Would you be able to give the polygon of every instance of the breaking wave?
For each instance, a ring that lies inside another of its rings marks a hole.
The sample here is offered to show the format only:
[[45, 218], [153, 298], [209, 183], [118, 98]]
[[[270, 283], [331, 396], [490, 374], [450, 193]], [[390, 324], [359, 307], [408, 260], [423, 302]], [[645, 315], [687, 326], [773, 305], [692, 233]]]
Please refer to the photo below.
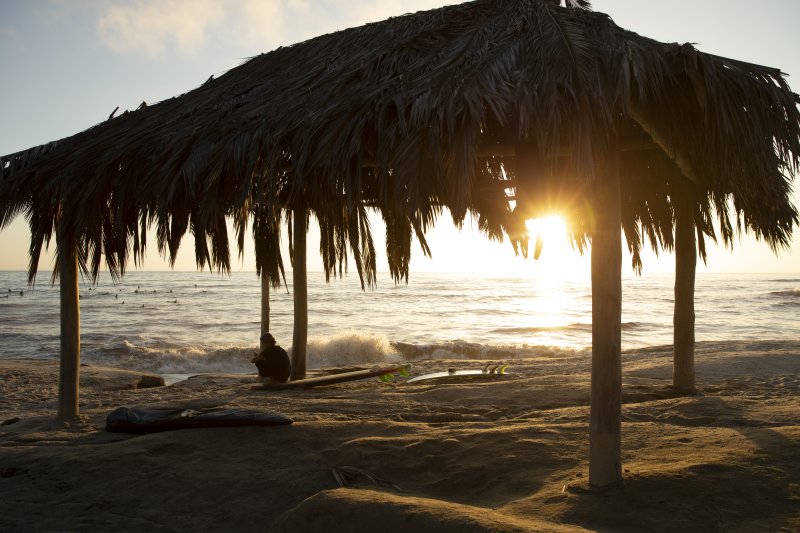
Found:
[[[436, 359], [487, 360], [547, 357], [551, 358], [572, 357], [585, 352], [581, 350], [551, 346], [523, 345], [492, 345], [458, 340], [438, 343], [420, 344], [393, 342], [382, 336], [351, 332], [324, 338], [311, 338], [307, 345], [307, 365], [309, 369], [346, 366], [371, 365], [393, 362]], [[83, 362], [168, 375], [187, 375], [205, 373], [255, 373], [255, 368], [250, 359], [257, 347], [243, 346], [214, 347], [194, 346], [181, 346], [164, 341], [147, 342], [126, 339], [119, 341], [100, 345], [90, 342], [84, 345]]]
[[770, 295], [785, 298], [800, 298], [800, 289], [795, 288], [787, 290], [780, 291], [776, 291], [770, 292]]

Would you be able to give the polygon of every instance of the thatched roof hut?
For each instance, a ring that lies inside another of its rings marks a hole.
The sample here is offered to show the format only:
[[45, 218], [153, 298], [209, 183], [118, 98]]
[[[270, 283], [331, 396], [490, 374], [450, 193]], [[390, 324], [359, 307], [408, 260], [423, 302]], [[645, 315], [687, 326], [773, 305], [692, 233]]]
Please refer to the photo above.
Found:
[[[122, 273], [131, 251], [135, 261], [144, 250], [146, 228], [155, 224], [160, 247], [172, 258], [185, 231], [194, 232], [198, 264], [229, 268], [225, 217], [233, 217], [241, 236], [248, 220], [255, 220], [257, 262], [277, 280], [278, 262], [273, 244], [283, 212], [308, 208], [320, 219], [325, 266], [330, 273], [353, 250], [359, 272], [369, 280], [375, 269], [366, 208], [377, 208], [386, 222], [388, 259], [395, 278], [407, 276], [412, 234], [421, 238], [444, 207], [458, 223], [471, 211], [489, 235], [524, 239], [520, 221], [552, 208], [566, 211], [578, 245], [592, 239], [594, 295], [598, 305], [595, 328], [592, 433], [598, 436], [591, 455], [616, 455], [592, 481], [601, 484], [619, 477], [619, 321], [619, 228], [624, 227], [632, 252], [642, 246], [642, 227], [655, 246], [671, 246], [674, 203], [689, 202], [697, 229], [712, 235], [709, 217], [713, 206], [720, 218], [722, 238], [729, 241], [734, 231], [729, 217], [775, 246], [786, 244], [798, 215], [789, 201], [790, 179], [800, 163], [800, 117], [797, 99], [778, 70], [702, 53], [688, 45], [658, 42], [617, 27], [608, 16], [551, 0], [477, 0], [337, 32], [260, 55], [182, 96], [120, 115], [74, 136], [0, 158], [0, 225], [25, 212], [32, 230], [31, 275], [35, 274], [41, 244], [57, 234], [59, 245], [77, 251], [77, 262], [95, 275], [104, 260], [113, 273]], [[512, 211], [504, 190], [515, 187], [516, 208]], [[609, 404], [604, 414], [595, 415], [595, 402]]]
[[[125, 265], [127, 247], [113, 247], [115, 226], [141, 238], [141, 222], [155, 221], [170, 253], [187, 227], [200, 237], [200, 260], [225, 269], [228, 259], [223, 235], [215, 231], [225, 217], [259, 195], [278, 205], [288, 205], [303, 192], [323, 214], [338, 190], [348, 206], [405, 204], [402, 209], [416, 214], [421, 228], [431, 220], [430, 206], [447, 206], [460, 221], [482, 179], [499, 179], [498, 165], [477, 156], [511, 154], [517, 141], [534, 144], [549, 164], [568, 152], [569, 169], [588, 183], [592, 178], [593, 154], [612, 131], [622, 135], [623, 148], [664, 148], [627, 152], [621, 163], [633, 176], [630, 195], [634, 198], [642, 176], [664, 176], [676, 167], [710, 194], [719, 212], [727, 212], [726, 201], [731, 198], [740, 221], [774, 242], [783, 242], [793, 214], [785, 201], [787, 182], [781, 174], [797, 162], [796, 101], [779, 71], [704, 54], [687, 45], [663, 44], [620, 29], [605, 14], [557, 7], [553, 1], [479, 1], [418, 13], [323, 36], [259, 56], [184, 95], [113, 118], [75, 136], [3, 157], [3, 221], [35, 204], [34, 242], [52, 231], [59, 203], [72, 206], [70, 219], [105, 256], [112, 271]], [[778, 225], [773, 210], [750, 208], [763, 199], [780, 211]], [[212, 243], [210, 255], [201, 248], [204, 234], [221, 240]], [[402, 252], [389, 255], [402, 272]], [[102, 220], [95, 215], [102, 210], [115, 220]], [[730, 236], [730, 225], [722, 224], [723, 237]]]

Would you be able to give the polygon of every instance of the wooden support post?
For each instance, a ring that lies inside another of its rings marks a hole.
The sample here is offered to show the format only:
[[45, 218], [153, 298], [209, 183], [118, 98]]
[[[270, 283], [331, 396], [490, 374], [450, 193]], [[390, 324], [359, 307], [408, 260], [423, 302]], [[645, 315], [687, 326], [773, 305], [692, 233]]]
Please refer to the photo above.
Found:
[[595, 218], [592, 232], [591, 255], [592, 303], [592, 362], [591, 385], [589, 483], [593, 486], [605, 486], [620, 482], [622, 478], [621, 471], [621, 231], [619, 157], [616, 147], [612, 145], [602, 161], [598, 160], [597, 175], [593, 199]]
[[307, 275], [306, 242], [307, 238], [306, 211], [304, 202], [300, 202], [294, 209], [293, 230], [294, 248], [293, 269], [294, 317], [294, 324], [292, 350], [292, 380], [304, 379], [306, 375], [306, 355], [308, 328]]
[[696, 231], [694, 220], [694, 204], [691, 193], [690, 184], [684, 180], [675, 185], [677, 190], [673, 197], [673, 204], [675, 216], [675, 256], [676, 264], [674, 294], [673, 339], [673, 386], [691, 391], [695, 389], [695, 366], [694, 362], [695, 328], [694, 294], [697, 256]]
[[[270, 331], [270, 283], [266, 267], [262, 267], [261, 274], [261, 321], [260, 334], [266, 333]], [[259, 352], [263, 352], [268, 346], [263, 342], [260, 342]]]
[[58, 243], [60, 293], [60, 316], [61, 320], [60, 359], [58, 418], [64, 420], [76, 418], [79, 413], [80, 341], [80, 321], [78, 279], [78, 262], [77, 255], [73, 242], [69, 239], [59, 238]]

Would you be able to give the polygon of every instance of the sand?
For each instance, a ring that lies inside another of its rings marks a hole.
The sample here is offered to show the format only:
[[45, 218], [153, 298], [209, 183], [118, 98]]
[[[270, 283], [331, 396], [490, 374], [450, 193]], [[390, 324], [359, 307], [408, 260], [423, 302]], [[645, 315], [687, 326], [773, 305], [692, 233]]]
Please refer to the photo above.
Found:
[[[697, 348], [698, 395], [684, 396], [670, 387], [671, 355], [669, 346], [624, 352], [623, 486], [594, 491], [587, 485], [589, 357], [549, 357], [502, 361], [513, 374], [508, 380], [449, 384], [406, 384], [402, 378], [387, 384], [375, 379], [310, 390], [251, 391], [254, 376], [221, 375], [196, 377], [170, 386], [145, 388], [139, 374], [98, 367], [82, 366], [81, 420], [67, 424], [55, 421], [58, 362], [0, 360], [0, 422], [19, 419], [0, 428], [0, 531], [407, 531], [608, 531], [753, 532], [800, 531], [800, 342], [700, 343]], [[192, 429], [139, 436], [104, 432], [105, 415], [119, 405], [256, 407], [285, 413], [296, 421], [291, 427]], [[413, 375], [449, 368], [474, 368], [484, 361], [416, 361]]]

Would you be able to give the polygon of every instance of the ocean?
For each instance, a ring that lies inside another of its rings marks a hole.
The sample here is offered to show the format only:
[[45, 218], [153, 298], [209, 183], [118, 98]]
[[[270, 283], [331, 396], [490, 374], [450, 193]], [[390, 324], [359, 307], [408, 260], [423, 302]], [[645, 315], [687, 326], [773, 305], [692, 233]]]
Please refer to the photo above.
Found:
[[[558, 355], [588, 356], [591, 342], [591, 288], [589, 279], [515, 278], [483, 276], [475, 274], [412, 273], [408, 283], [395, 284], [386, 274], [379, 274], [377, 289], [362, 291], [356, 274], [326, 284], [323, 273], [309, 273], [309, 323], [308, 368], [315, 368], [420, 359], [503, 359]], [[257, 349], [260, 324], [260, 283], [256, 273], [162, 272], [130, 271], [117, 285], [104, 273], [96, 285], [80, 282], [81, 330], [81, 360], [85, 363], [148, 371], [172, 377], [208, 372], [253, 373], [252, 352]], [[729, 340], [797, 340], [800, 336], [800, 275], [698, 273], [696, 285], [696, 341]], [[33, 289], [27, 286], [25, 272], [0, 272], [0, 358], [57, 359], [59, 350], [59, 287], [50, 285], [50, 272], [41, 272]], [[651, 275], [623, 277], [622, 349], [672, 344], [673, 276]], [[271, 330], [280, 345], [292, 349], [292, 286], [271, 292]]]

